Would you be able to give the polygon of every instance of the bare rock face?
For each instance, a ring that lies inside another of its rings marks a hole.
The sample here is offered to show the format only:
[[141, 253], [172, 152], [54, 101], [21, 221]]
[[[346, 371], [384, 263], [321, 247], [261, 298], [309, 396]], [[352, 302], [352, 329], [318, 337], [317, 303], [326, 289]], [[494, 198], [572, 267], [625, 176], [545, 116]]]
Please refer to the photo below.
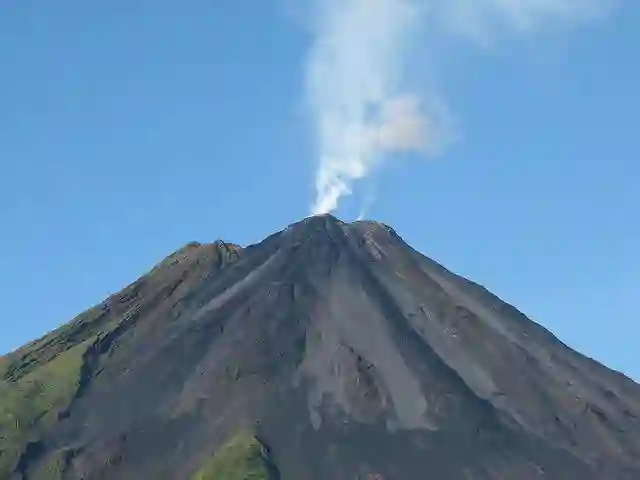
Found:
[[[250, 438], [246, 448], [269, 467], [245, 467], [282, 480], [397, 479], [640, 479], [640, 385], [568, 348], [542, 327], [476, 284], [455, 275], [409, 247], [390, 227], [376, 222], [343, 223], [330, 215], [310, 217], [246, 249], [220, 241], [207, 245], [189, 243], [136, 282], [54, 332], [0, 359], [0, 479], [172, 479], [205, 478], [206, 466], [216, 451], [226, 452], [234, 438]], [[217, 465], [225, 455], [219, 452], [216, 468], [242, 478], [243, 465]]]

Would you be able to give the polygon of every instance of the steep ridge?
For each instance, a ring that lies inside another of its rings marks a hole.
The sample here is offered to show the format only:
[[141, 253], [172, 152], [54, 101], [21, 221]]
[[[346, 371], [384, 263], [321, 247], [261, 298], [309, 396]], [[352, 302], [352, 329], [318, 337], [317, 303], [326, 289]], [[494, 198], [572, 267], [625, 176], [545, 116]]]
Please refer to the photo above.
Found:
[[[344, 223], [329, 215], [310, 217], [245, 249], [219, 241], [211, 245], [189, 244], [130, 286], [53, 333], [5, 357], [1, 362], [0, 473], [17, 479], [200, 478], [213, 456], [242, 432], [250, 432], [269, 453], [270, 477], [283, 479], [495, 479], [499, 478], [640, 479], [640, 387], [630, 380], [571, 350], [553, 335], [476, 284], [455, 275], [409, 247], [390, 227], [376, 222]], [[18, 427], [11, 422], [25, 417]]]
[[23, 347], [0, 360], [0, 477], [13, 470], [21, 471], [34, 453], [40, 450], [39, 438], [53, 428], [58, 420], [67, 416], [76, 398], [80, 397], [100, 367], [101, 363], [123, 333], [135, 327], [141, 330], [153, 328], [153, 321], [159, 313], [171, 309], [176, 315], [180, 313], [179, 304], [220, 269], [237, 259], [242, 251], [238, 246], [219, 241], [209, 245], [191, 243], [171, 255], [148, 273], [124, 289], [50, 334]]

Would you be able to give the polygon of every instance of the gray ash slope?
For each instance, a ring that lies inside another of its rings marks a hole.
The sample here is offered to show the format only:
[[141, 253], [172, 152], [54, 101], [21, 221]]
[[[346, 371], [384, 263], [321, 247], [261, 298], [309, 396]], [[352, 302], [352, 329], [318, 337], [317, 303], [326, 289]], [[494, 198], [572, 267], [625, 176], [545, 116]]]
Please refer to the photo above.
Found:
[[308, 218], [246, 249], [222, 242], [187, 245], [133, 284], [50, 335], [8, 355], [4, 375], [7, 382], [84, 343], [78, 386], [52, 426], [33, 431], [11, 478], [33, 480], [51, 458], [61, 458], [60, 479], [189, 478], [214, 450], [239, 431], [251, 429], [266, 446], [282, 480], [395, 479], [640, 479], [640, 385], [567, 347], [544, 329], [478, 285], [457, 276], [410, 248], [391, 228], [377, 222], [344, 223], [328, 215]]

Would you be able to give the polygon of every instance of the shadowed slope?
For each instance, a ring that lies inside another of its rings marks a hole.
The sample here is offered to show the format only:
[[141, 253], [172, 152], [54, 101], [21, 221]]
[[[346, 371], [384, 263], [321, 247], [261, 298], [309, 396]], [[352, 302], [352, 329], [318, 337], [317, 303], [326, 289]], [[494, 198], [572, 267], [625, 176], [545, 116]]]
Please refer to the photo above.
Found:
[[[224, 243], [188, 246], [161, 264], [148, 275], [67, 326], [9, 356], [3, 363], [8, 413], [17, 411], [23, 379], [48, 369], [59, 370], [55, 363], [64, 360], [66, 372], [44, 389], [44, 403], [33, 409], [31, 426], [22, 428], [5, 468], [24, 479], [48, 478], [43, 469], [55, 469], [59, 478], [190, 478], [208, 468], [207, 459], [240, 432], [253, 431], [270, 446], [270, 456], [283, 480], [376, 478], [409, 480], [429, 477], [446, 479], [637, 478], [640, 474], [640, 386], [571, 350], [545, 330], [479, 286], [456, 276], [408, 247], [391, 228], [376, 222], [344, 223], [327, 215], [308, 218], [244, 250]], [[0, 433], [16, 439], [7, 424], [0, 423]]]

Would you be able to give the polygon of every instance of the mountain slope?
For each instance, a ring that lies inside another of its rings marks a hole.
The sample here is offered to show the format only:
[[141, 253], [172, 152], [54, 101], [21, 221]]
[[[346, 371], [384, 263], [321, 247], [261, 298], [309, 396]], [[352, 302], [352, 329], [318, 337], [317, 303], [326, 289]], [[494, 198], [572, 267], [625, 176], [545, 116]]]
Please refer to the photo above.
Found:
[[640, 478], [640, 387], [630, 380], [569, 349], [541, 327], [476, 284], [456, 276], [407, 246], [390, 227], [374, 222], [343, 223], [331, 216], [316, 216], [293, 225], [258, 244], [244, 249], [222, 242], [188, 245], [129, 287], [57, 331], [3, 358], [0, 364], [0, 475], [32, 480], [43, 478], [194, 478], [238, 435], [256, 436], [268, 455], [268, 476], [283, 479], [423, 479], [564, 478], [569, 479]]

